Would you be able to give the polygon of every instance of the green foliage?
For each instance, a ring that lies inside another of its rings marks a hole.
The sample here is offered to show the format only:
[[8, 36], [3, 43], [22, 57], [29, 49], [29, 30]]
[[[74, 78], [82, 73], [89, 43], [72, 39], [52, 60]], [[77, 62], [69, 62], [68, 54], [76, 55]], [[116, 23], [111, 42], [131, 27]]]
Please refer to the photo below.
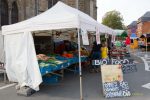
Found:
[[107, 12], [103, 18], [102, 23], [103, 24], [107, 26], [112, 28], [113, 29], [123, 29], [123, 25], [124, 27], [123, 22], [123, 18], [120, 13], [120, 12], [113, 10], [114, 11]]

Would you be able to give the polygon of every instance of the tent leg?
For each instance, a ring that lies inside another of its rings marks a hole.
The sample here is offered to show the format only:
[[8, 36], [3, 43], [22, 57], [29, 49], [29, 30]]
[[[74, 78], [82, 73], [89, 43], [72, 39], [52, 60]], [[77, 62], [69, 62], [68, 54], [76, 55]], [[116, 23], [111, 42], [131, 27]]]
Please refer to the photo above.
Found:
[[82, 74], [81, 61], [81, 57], [80, 46], [81, 48], [80, 41], [80, 33], [79, 29], [77, 29], [78, 35], [78, 47], [79, 61], [79, 70], [80, 84], [80, 100], [83, 100], [83, 93], [82, 80]]

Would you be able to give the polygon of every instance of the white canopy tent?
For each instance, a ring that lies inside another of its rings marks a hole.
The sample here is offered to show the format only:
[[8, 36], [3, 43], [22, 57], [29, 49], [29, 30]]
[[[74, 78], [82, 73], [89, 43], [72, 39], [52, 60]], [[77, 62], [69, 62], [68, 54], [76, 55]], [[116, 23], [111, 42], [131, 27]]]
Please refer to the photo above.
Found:
[[[94, 19], [80, 11], [64, 4], [65, 3], [59, 2], [57, 4], [50, 9], [43, 13], [37, 16], [21, 22], [15, 24], [4, 26], [2, 28], [2, 33], [4, 36], [5, 47], [6, 57], [6, 70], [10, 81], [18, 82], [21, 86], [28, 86], [38, 91], [38, 87], [42, 81], [42, 80], [36, 56], [32, 34], [33, 31], [48, 30], [66, 29], [70, 28], [74, 28], [78, 29], [78, 34], [79, 50], [80, 48], [80, 40], [79, 29], [83, 29], [87, 31], [96, 31], [96, 28], [99, 28], [100, 32], [104, 32], [111, 33], [110, 29], [107, 27], [96, 22]], [[81, 78], [81, 64], [80, 51], [79, 54], [79, 58], [80, 76], [80, 80]]]
[[0, 62], [4, 63], [4, 49], [3, 36], [1, 30], [0, 32]]
[[3, 33], [1, 34], [5, 35], [7, 34], [18, 33], [28, 31], [28, 32], [40, 30], [53, 30], [57, 29], [74, 28], [83, 28], [89, 31], [95, 31], [96, 25], [97, 27], [97, 23], [94, 19], [78, 10], [75, 9], [62, 3], [63, 2], [58, 2], [57, 4], [50, 9], [43, 13], [37, 16], [27, 20], [20, 22], [16, 24], [5, 26], [2, 29]]
[[114, 32], [116, 33], [114, 34], [115, 36], [120, 35], [124, 32], [126, 31], [124, 30], [115, 29]]
[[5, 26], [1, 29], [3, 29], [3, 33], [1, 34], [5, 35], [7, 34], [18, 33], [28, 31], [46, 30], [64, 29], [67, 28], [83, 28], [87, 30], [88, 31], [96, 31], [97, 26], [99, 28], [101, 33], [105, 33], [112, 34], [113, 32], [114, 31], [110, 28], [106, 26], [99, 23], [88, 15], [78, 10], [64, 4], [65, 3], [59, 2], [57, 4], [50, 9], [43, 13], [37, 16], [24, 21], [20, 22], [16, 24]]

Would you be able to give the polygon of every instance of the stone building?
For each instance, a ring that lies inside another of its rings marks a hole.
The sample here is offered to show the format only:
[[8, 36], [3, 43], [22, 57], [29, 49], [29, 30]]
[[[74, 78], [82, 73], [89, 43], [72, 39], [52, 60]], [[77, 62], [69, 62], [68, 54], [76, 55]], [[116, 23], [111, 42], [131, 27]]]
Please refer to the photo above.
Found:
[[[0, 29], [1, 27], [1, 26], [15, 23], [21, 21], [22, 21], [37, 15], [45, 11], [50, 8], [54, 5], [59, 1], [61, 1], [75, 8], [77, 7], [77, 5], [76, 0], [0, 0]], [[84, 12], [86, 13], [95, 19], [97, 19], [97, 10], [96, 1], [98, 0], [79, 0], [78, 5], [79, 9]]]

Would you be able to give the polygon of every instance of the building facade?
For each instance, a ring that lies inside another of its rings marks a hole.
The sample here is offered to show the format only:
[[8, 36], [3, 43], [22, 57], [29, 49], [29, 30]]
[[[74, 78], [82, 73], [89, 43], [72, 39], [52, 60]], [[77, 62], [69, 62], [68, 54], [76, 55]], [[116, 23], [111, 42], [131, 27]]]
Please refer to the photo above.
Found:
[[137, 32], [140, 37], [142, 34], [150, 34], [150, 21], [146, 21], [148, 22], [139, 22], [137, 26], [138, 27]]
[[143, 16], [138, 19], [137, 26], [137, 32], [138, 36], [141, 36], [143, 34], [150, 34], [150, 11], [149, 11], [147, 12], [143, 15]]
[[6, 25], [12, 24], [17, 22], [22, 21], [37, 15], [45, 11], [50, 8], [54, 5], [59, 1], [61, 1], [72, 7], [76, 8], [77, 6], [78, 5], [79, 10], [83, 11], [84, 12], [89, 15], [95, 19], [97, 19], [97, 10], [96, 1], [98, 0], [78, 0], [78, 4], [77, 4], [76, 0], [0, 0], [0, 29], [1, 27], [1, 26]]
[[137, 35], [137, 21], [133, 21], [132, 23], [127, 26], [128, 31], [128, 35], [129, 37], [132, 33], [136, 33]]

